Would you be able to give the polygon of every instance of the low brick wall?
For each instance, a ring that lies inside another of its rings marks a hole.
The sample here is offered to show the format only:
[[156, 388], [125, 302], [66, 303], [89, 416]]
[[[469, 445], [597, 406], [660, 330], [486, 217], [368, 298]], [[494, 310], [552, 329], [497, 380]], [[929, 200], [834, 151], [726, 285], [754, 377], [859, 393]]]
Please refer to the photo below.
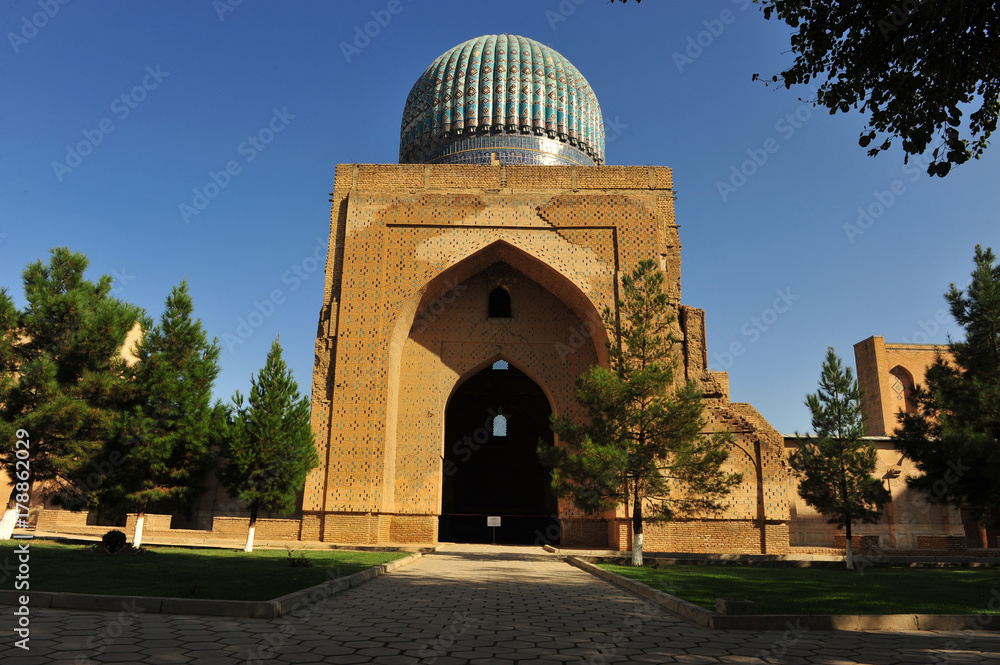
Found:
[[303, 515], [301, 522], [300, 535], [300, 539], [308, 541], [319, 541], [322, 531], [322, 515], [315, 513], [308, 513]]
[[327, 513], [323, 519], [322, 541], [334, 543], [363, 545], [389, 542], [390, 526], [393, 515], [381, 514], [339, 513]]
[[391, 543], [433, 543], [437, 541], [438, 527], [438, 516], [416, 515], [393, 515], [391, 518], [389, 532]]
[[88, 527], [87, 520], [88, 516], [88, 512], [74, 512], [62, 510], [40, 510], [37, 518], [36, 529], [40, 531], [59, 532], [69, 532], [76, 533], [71, 529], [84, 528]]
[[602, 519], [579, 519], [563, 518], [561, 522], [561, 538], [558, 544], [564, 547], [584, 547], [596, 549], [607, 549], [609, 545], [609, 527], [608, 520]]
[[[852, 549], [854, 553], [863, 554], [872, 554], [877, 552], [881, 549], [879, 543], [879, 536], [875, 535], [862, 535], [860, 536], [852, 536]], [[846, 550], [846, 535], [837, 533], [834, 537], [834, 548], [842, 550]]]
[[921, 536], [917, 535], [917, 549], [945, 550], [949, 553], [961, 554], [966, 552], [967, 548], [966, 540], [964, 536]]
[[[164, 534], [170, 532], [171, 515], [146, 513], [144, 518], [143, 529], [143, 534], [144, 538], [151, 533], [157, 533]], [[134, 536], [137, 517], [137, 513], [127, 513], [125, 532], [130, 539]]]
[[[760, 528], [751, 520], [692, 520], [644, 525], [644, 537], [643, 550], [649, 552], [722, 553], [760, 554]], [[790, 552], [788, 525], [782, 522], [765, 524], [765, 541], [768, 554], [781, 554]], [[631, 525], [628, 519], [617, 519], [617, 524], [610, 528], [609, 548], [624, 551], [631, 549]]]
[[[240, 540], [245, 539], [249, 525], [249, 517], [213, 517], [212, 531], [191, 529], [170, 529], [171, 516], [163, 514], [146, 514], [143, 529], [144, 537], [152, 534], [177, 537], [187, 537], [199, 539], [219, 539]], [[254, 539], [269, 540], [299, 540], [300, 521], [295, 519], [257, 519]], [[130, 538], [134, 537], [136, 514], [130, 512], [127, 516], [125, 532]]]
[[38, 511], [38, 516], [36, 526], [37, 531], [101, 537], [107, 532], [116, 527], [102, 526], [88, 523], [88, 512], [74, 512], [63, 510], [49, 510], [43, 509]]
[[[300, 521], [293, 519], [258, 519], [255, 526], [255, 539], [270, 540], [299, 540]], [[241, 539], [246, 537], [250, 521], [249, 517], [214, 517], [212, 533], [214, 537], [229, 539]]]

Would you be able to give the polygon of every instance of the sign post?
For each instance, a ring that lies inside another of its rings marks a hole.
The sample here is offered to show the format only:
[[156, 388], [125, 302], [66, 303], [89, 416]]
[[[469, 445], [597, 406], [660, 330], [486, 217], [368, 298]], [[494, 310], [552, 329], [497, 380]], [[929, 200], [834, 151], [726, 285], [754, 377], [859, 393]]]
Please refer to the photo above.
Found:
[[487, 516], [487, 526], [492, 527], [493, 531], [493, 544], [496, 544], [495, 536], [496, 528], [501, 526], [501, 516]]

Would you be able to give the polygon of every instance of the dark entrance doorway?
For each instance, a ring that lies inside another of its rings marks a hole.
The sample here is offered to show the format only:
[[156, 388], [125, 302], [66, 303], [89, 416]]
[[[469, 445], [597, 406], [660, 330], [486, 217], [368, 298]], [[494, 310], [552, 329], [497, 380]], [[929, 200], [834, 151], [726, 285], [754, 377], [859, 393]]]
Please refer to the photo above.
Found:
[[539, 461], [536, 450], [540, 438], [551, 446], [553, 439], [549, 425], [550, 405], [542, 389], [525, 374], [505, 361], [501, 360], [466, 380], [451, 397], [445, 413], [445, 440], [442, 514], [439, 520], [439, 540], [449, 542], [493, 542], [493, 529], [487, 526], [487, 516], [501, 516], [501, 526], [496, 529], [496, 543], [533, 545], [544, 533], [551, 537], [558, 504], [550, 488], [550, 473]]

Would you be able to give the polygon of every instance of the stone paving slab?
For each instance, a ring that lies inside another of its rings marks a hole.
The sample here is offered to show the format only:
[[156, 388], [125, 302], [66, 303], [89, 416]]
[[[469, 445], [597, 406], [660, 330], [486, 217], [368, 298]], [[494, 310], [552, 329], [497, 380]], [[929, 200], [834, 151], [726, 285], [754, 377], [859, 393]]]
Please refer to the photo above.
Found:
[[539, 548], [453, 546], [425, 556], [418, 562], [276, 620], [39, 609], [31, 610], [29, 652], [14, 647], [12, 607], [0, 613], [0, 661], [5, 665], [68, 663], [79, 665], [118, 662], [142, 664], [171, 663], [234, 665], [241, 663], [376, 663], [384, 665], [458, 665], [467, 663], [603, 665], [613, 663], [743, 663], [905, 665], [932, 663], [1000, 663], [1000, 635], [976, 631], [928, 632], [849, 632], [813, 630], [793, 624], [780, 631], [712, 630], [693, 625], [658, 606], [569, 565]]

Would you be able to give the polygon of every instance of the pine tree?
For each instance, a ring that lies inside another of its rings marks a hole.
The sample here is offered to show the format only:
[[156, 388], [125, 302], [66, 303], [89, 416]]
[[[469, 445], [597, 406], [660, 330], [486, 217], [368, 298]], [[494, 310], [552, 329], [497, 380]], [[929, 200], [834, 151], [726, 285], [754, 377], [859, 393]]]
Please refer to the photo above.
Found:
[[[18, 462], [14, 445], [17, 429], [28, 432], [30, 443], [30, 476], [28, 494], [38, 481], [47, 481], [47, 497], [70, 508], [79, 508], [86, 489], [76, 485], [78, 479], [85, 476], [104, 443], [113, 418], [122, 403], [128, 387], [124, 377], [125, 363], [120, 350], [140, 315], [140, 309], [111, 297], [112, 279], [104, 275], [95, 283], [83, 278], [89, 259], [66, 248], [53, 248], [48, 266], [39, 261], [29, 265], [22, 274], [27, 306], [18, 313], [6, 293], [0, 299], [0, 363], [3, 374], [0, 380], [0, 458], [11, 479], [17, 478]], [[9, 538], [17, 514], [12, 490], [0, 528], [0, 539]]]
[[922, 490], [930, 501], [971, 507], [985, 542], [985, 526], [1000, 513], [1000, 265], [991, 249], [976, 245], [971, 284], [963, 291], [952, 284], [946, 296], [954, 319], [965, 329], [965, 341], [949, 341], [954, 362], [950, 363], [939, 357], [926, 373], [926, 388], [918, 385], [911, 394], [918, 407], [917, 413], [899, 414], [901, 427], [894, 438], [895, 445], [908, 457], [914, 460], [923, 475], [907, 479], [908, 485]]
[[844, 366], [830, 346], [822, 368], [819, 392], [807, 396], [806, 403], [812, 415], [812, 425], [817, 438], [798, 438], [799, 447], [790, 457], [790, 464], [800, 478], [799, 494], [808, 504], [829, 517], [829, 522], [846, 529], [846, 566], [853, 570], [852, 526], [853, 522], [874, 523], [880, 519], [882, 506], [892, 498], [879, 479], [873, 476], [877, 461], [877, 451], [871, 442], [865, 441], [861, 405], [861, 391], [851, 369]]
[[200, 321], [193, 319], [193, 303], [185, 280], [169, 294], [160, 323], [155, 328], [147, 318], [144, 327], [147, 331], [136, 350], [138, 361], [128, 370], [133, 390], [126, 410], [116, 421], [101, 464], [107, 476], [95, 493], [98, 501], [106, 506], [121, 506], [137, 509], [138, 515], [133, 542], [134, 548], [141, 545], [144, 519], [147, 508], [154, 505], [159, 509], [187, 509], [196, 497], [199, 485], [209, 470], [214, 429], [220, 426], [218, 419], [220, 411], [211, 404], [212, 385], [219, 372], [218, 361], [220, 350], [217, 340], [209, 342]]
[[671, 331], [675, 319], [663, 290], [663, 276], [652, 260], [643, 260], [632, 273], [623, 278], [624, 299], [616, 302], [620, 317], [606, 307], [602, 317], [615, 344], [609, 345], [610, 368], [592, 366], [575, 383], [577, 400], [588, 410], [589, 422], [583, 425], [553, 415], [552, 426], [560, 438], [561, 446], [539, 446], [539, 456], [553, 471], [553, 488], [558, 495], [571, 497], [577, 505], [590, 513], [632, 505], [633, 565], [642, 566], [643, 520], [668, 520], [682, 516], [713, 514], [724, 508], [719, 502], [742, 480], [741, 474], [723, 472], [721, 468], [729, 456], [726, 447], [733, 440], [727, 431], [705, 437], [702, 398], [693, 381], [677, 385], [675, 378], [677, 340]]
[[280, 343], [277, 338], [273, 343], [263, 367], [256, 378], [252, 378], [248, 404], [244, 406], [243, 396], [237, 391], [233, 399], [235, 408], [224, 450], [226, 463], [219, 476], [229, 492], [250, 508], [250, 521], [244, 551], [252, 551], [255, 528], [259, 509], [286, 514], [294, 510], [297, 493], [302, 490], [308, 473], [320, 464], [310, 423], [310, 405], [307, 397], [300, 397], [298, 385], [283, 360]]

